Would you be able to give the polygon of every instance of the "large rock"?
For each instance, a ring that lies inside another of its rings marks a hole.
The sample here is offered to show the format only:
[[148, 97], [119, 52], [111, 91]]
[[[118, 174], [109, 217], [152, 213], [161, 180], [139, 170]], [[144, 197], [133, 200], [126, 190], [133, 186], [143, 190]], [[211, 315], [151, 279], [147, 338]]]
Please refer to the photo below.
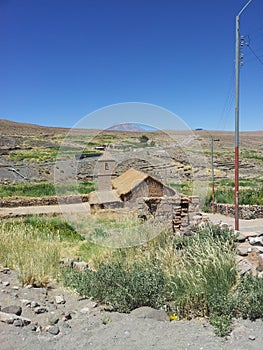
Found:
[[238, 264], [238, 270], [241, 275], [243, 275], [252, 270], [253, 266], [252, 265], [247, 259], [245, 259], [241, 260]]
[[0, 311], [0, 321], [9, 324], [13, 324], [15, 320], [21, 320], [22, 322], [22, 326], [26, 326], [31, 323], [31, 320], [27, 318], [22, 317], [14, 314], [7, 313]]
[[0, 310], [5, 313], [14, 314], [20, 316], [22, 313], [22, 308], [19, 306], [14, 305], [10, 305], [10, 306], [5, 307]]
[[252, 245], [259, 245], [263, 246], [263, 236], [259, 236], [261, 237], [249, 237], [249, 243]]
[[257, 237], [258, 235], [258, 233], [256, 232], [240, 232], [239, 236], [237, 237], [238, 241], [242, 242], [243, 241], [247, 240], [250, 237]]
[[170, 321], [170, 319], [166, 312], [163, 310], [157, 310], [150, 307], [144, 306], [146, 307], [141, 307], [136, 309], [131, 312], [131, 316], [132, 315], [139, 318], [145, 318], [154, 319], [158, 321]]

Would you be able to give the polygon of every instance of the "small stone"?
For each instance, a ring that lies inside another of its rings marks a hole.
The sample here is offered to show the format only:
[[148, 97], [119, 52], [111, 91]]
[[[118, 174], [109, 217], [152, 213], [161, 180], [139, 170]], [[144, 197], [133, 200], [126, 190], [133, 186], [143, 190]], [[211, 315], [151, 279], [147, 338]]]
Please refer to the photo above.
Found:
[[249, 340], [255, 341], [254, 340], [257, 338], [253, 335], [249, 335]]
[[66, 321], [72, 319], [72, 317], [70, 313], [68, 311], [66, 314], [65, 312], [64, 319]]
[[41, 314], [49, 311], [44, 307], [36, 307], [34, 311], [36, 315], [37, 314]]
[[10, 269], [8, 268], [4, 268], [0, 271], [4, 274], [6, 274], [10, 273]]
[[78, 262], [73, 262], [73, 267], [78, 270], [81, 271], [83, 271], [88, 268], [88, 264], [86, 262], [82, 261]]
[[34, 301], [33, 300], [30, 304], [31, 308], [39, 307], [40, 305], [38, 302]]
[[54, 335], [58, 335], [60, 331], [59, 328], [60, 327], [55, 326], [51, 326], [47, 328], [47, 330], [50, 334]]
[[59, 319], [57, 316], [51, 316], [49, 319], [49, 323], [50, 325], [54, 325], [58, 323]]
[[31, 330], [32, 331], [34, 331], [34, 333], [37, 329], [38, 328], [34, 325], [32, 325]]
[[36, 333], [41, 333], [42, 332], [42, 328], [39, 324], [39, 326], [37, 326], [36, 331]]
[[250, 271], [251, 271], [252, 267], [252, 266], [249, 262], [248, 260], [244, 259], [242, 260], [238, 263], [238, 270], [241, 275], [243, 275]]
[[7, 281], [3, 282], [2, 281], [3, 286], [7, 287], [8, 286], [11, 284]]
[[27, 289], [32, 289], [33, 287], [31, 284], [24, 287]]
[[247, 256], [248, 254], [248, 248], [244, 247], [237, 247], [237, 254], [241, 256]]
[[57, 295], [56, 297], [55, 295], [55, 300], [56, 304], [65, 304], [65, 300], [63, 295]]
[[6, 313], [13, 314], [20, 316], [22, 313], [22, 308], [19, 306], [13, 305], [9, 305], [11, 306], [4, 307], [1, 311]]
[[60, 326], [64, 328], [71, 328], [70, 324], [64, 321], [60, 321], [59, 326]]
[[15, 290], [19, 290], [19, 287], [17, 286], [13, 286], [12, 289]]
[[16, 319], [18, 320], [14, 320], [13, 325], [17, 327], [23, 327], [24, 325], [22, 319]]
[[30, 300], [26, 299], [21, 299], [21, 303], [27, 306], [30, 306], [31, 304]]
[[10, 294], [14, 299], [18, 298], [18, 294], [14, 292], [11, 292]]

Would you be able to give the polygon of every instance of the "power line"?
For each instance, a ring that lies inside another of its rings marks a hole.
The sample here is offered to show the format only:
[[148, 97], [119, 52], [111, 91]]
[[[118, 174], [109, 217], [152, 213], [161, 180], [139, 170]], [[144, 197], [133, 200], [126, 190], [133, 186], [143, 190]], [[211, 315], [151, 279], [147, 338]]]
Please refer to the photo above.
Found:
[[248, 45], [247, 46], [254, 56], [255, 56], [262, 66], [263, 66], [263, 61], [261, 59], [254, 51], [251, 47], [252, 46]]
[[227, 123], [229, 119], [231, 110], [233, 106], [234, 99], [235, 93], [234, 95], [235, 79], [235, 72], [233, 69], [231, 76], [231, 77], [229, 80], [229, 86], [223, 109], [222, 110], [220, 118], [218, 122], [217, 128], [219, 129], [225, 130]]

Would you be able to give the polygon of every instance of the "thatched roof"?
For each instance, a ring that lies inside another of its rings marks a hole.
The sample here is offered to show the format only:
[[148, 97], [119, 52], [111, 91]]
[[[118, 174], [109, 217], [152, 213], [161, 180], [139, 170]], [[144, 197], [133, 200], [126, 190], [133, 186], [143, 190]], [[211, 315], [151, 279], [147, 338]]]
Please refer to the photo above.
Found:
[[110, 190], [112, 191], [94, 191], [89, 194], [89, 203], [92, 204], [102, 204], [118, 202], [122, 202], [117, 193], [115, 190]]
[[[137, 170], [131, 168], [125, 172], [121, 175], [113, 180], [112, 181], [112, 185], [113, 187], [117, 192], [119, 196], [127, 194], [135, 188], [149, 177], [151, 177], [151, 176], [147, 174]], [[160, 182], [159, 180], [155, 179], [156, 181]]]

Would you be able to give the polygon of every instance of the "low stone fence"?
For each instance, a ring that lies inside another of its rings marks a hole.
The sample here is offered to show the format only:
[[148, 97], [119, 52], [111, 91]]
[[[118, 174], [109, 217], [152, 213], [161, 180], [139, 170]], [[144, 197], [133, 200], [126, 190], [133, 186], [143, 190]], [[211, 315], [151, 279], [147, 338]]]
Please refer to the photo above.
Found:
[[88, 202], [88, 195], [72, 195], [70, 196], [60, 196], [44, 197], [40, 198], [26, 197], [15, 197], [3, 199], [0, 199], [0, 207], [13, 207], [34, 206], [54, 205], [61, 204], [72, 204], [82, 202]]
[[[239, 208], [239, 218], [242, 219], [248, 220], [253, 219], [263, 218], [263, 206], [255, 205], [240, 205]], [[215, 212], [218, 213], [228, 216], [233, 217], [235, 216], [235, 209], [234, 205], [230, 204], [225, 204], [215, 203], [214, 206]]]
[[174, 232], [182, 230], [187, 229], [196, 213], [199, 212], [199, 197], [195, 196], [179, 196], [165, 197], [156, 197], [142, 198], [138, 200], [138, 217], [142, 219], [146, 220], [152, 217], [161, 221], [167, 223], [168, 226], [172, 227]]

